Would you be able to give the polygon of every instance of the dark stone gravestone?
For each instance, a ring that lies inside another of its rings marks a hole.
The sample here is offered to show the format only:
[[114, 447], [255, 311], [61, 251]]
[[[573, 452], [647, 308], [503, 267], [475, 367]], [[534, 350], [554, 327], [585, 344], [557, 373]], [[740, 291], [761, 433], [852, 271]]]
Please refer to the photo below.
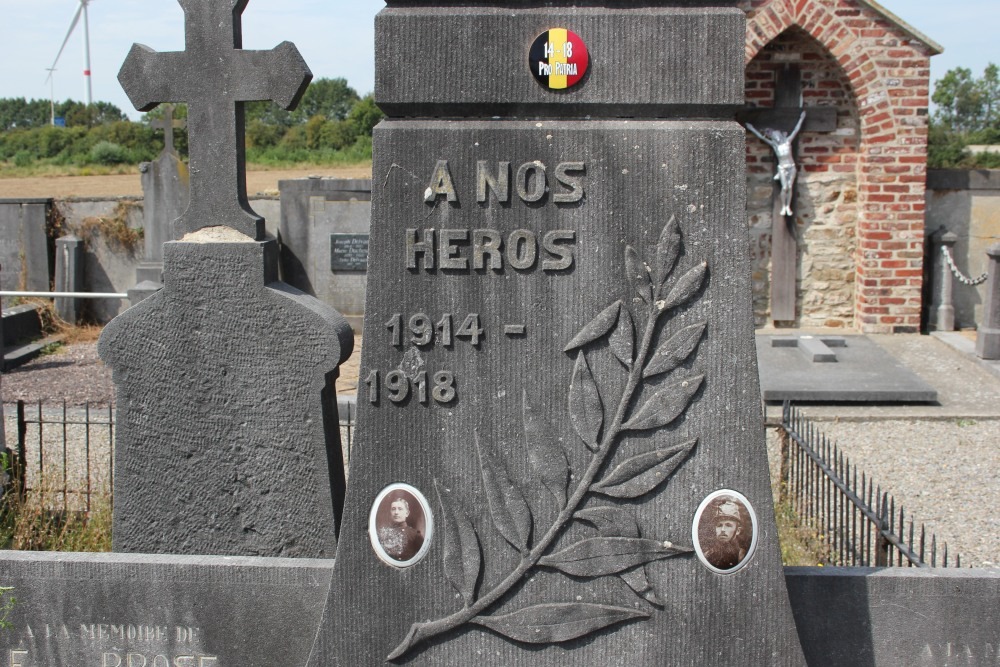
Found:
[[173, 105], [165, 104], [163, 118], [152, 123], [152, 127], [164, 130], [164, 149], [155, 160], [140, 167], [144, 198], [143, 205], [143, 222], [145, 255], [144, 260], [137, 269], [137, 284], [145, 281], [160, 283], [162, 278], [163, 258], [163, 243], [175, 239], [173, 226], [174, 221], [181, 217], [190, 200], [190, 175], [186, 166], [174, 148], [173, 131], [186, 126], [185, 120], [173, 120]]
[[0, 203], [0, 268], [0, 282], [6, 290], [50, 291], [50, 252], [46, 229], [52, 203], [51, 199], [2, 199]]
[[334, 385], [339, 364], [350, 354], [354, 341], [346, 321], [333, 309], [278, 280], [277, 240], [264, 237], [263, 220], [249, 209], [244, 193], [242, 101], [272, 99], [292, 107], [312, 76], [293, 46], [287, 42], [270, 52], [240, 51], [239, 22], [246, 1], [183, 3], [186, 20], [187, 50], [181, 53], [155, 53], [143, 46], [134, 47], [119, 77], [137, 108], [148, 109], [161, 101], [188, 101], [191, 151], [191, 203], [175, 231], [182, 239], [164, 245], [164, 288], [112, 321], [102, 335], [98, 351], [113, 370], [118, 390], [115, 478], [114, 549], [121, 552], [321, 557], [333, 556], [344, 490], [344, 477]]
[[363, 319], [366, 284], [367, 247], [371, 210], [371, 179], [331, 179], [309, 178], [280, 181], [281, 203], [281, 276], [286, 282], [316, 297], [344, 314], [354, 329], [360, 333]]
[[0, 552], [1, 583], [15, 600], [6, 619], [10, 627], [0, 629], [0, 665], [7, 667], [298, 667], [306, 664], [317, 625], [329, 593], [332, 561], [308, 559], [112, 554]]
[[[331, 598], [310, 665], [432, 664], [635, 665], [803, 665], [782, 575], [765, 453], [755, 358], [745, 212], [744, 131], [731, 118], [743, 100], [744, 13], [731, 7], [617, 2], [614, 8], [573, 7], [560, 1], [526, 9], [521, 3], [392, 3], [376, 18], [376, 99], [392, 118], [375, 128], [373, 207], [362, 371], [352, 469]], [[486, 54], [471, 72], [468, 53]]]

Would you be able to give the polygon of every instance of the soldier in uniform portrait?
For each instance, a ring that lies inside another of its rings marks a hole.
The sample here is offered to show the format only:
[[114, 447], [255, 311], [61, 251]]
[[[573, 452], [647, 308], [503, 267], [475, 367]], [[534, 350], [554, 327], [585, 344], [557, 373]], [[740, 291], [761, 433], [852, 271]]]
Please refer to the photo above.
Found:
[[743, 521], [739, 505], [731, 498], [724, 496], [717, 501], [714, 507], [710, 509], [714, 531], [714, 540], [708, 544], [704, 550], [705, 559], [712, 565], [721, 570], [729, 570], [739, 565], [747, 555], [747, 551], [741, 544], [743, 540]]
[[411, 513], [409, 500], [405, 497], [403, 492], [397, 492], [385, 498], [389, 503], [389, 522], [378, 526], [378, 539], [383, 549], [392, 559], [402, 562], [411, 560], [419, 551], [424, 542], [424, 536], [408, 522]]

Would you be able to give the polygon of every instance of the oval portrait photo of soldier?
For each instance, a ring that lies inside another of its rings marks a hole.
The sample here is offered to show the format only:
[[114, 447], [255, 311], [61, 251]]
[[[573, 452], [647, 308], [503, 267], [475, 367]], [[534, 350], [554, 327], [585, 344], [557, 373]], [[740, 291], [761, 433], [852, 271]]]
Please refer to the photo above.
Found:
[[733, 574], [750, 562], [756, 547], [758, 532], [755, 512], [746, 497], [736, 491], [720, 490], [711, 494], [702, 501], [695, 515], [692, 530], [693, 541], [698, 558], [709, 570], [721, 574]]
[[389, 565], [400, 568], [409, 567], [423, 558], [430, 545], [433, 528], [433, 518], [428, 502], [421, 492], [414, 487], [403, 483], [396, 483], [388, 486], [378, 494], [371, 509], [369, 521], [369, 536], [372, 547], [379, 559]]

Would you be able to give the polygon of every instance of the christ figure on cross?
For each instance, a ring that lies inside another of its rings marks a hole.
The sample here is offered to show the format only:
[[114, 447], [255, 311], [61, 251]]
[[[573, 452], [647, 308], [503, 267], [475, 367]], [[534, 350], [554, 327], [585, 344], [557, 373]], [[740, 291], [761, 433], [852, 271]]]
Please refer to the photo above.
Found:
[[773, 179], [781, 182], [781, 216], [792, 216], [793, 212], [791, 208], [797, 169], [792, 148], [793, 142], [800, 131], [806, 118], [806, 112], [802, 111], [798, 121], [791, 133], [785, 133], [784, 131], [765, 127], [763, 134], [750, 123], [746, 123], [746, 127], [774, 150], [778, 160], [776, 173]]

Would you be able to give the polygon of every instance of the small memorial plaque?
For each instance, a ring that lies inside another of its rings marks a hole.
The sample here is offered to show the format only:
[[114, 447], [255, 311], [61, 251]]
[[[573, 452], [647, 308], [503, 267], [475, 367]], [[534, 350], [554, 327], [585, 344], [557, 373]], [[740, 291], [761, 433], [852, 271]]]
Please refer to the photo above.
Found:
[[331, 271], [367, 271], [369, 234], [365, 233], [333, 233], [331, 237]]

